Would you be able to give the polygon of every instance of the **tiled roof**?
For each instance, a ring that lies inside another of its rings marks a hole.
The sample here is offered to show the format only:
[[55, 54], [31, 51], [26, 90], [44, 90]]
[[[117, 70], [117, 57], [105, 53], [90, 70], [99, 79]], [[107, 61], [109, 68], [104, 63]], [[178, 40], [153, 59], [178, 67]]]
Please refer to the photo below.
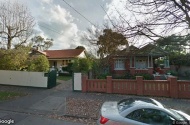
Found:
[[130, 46], [128, 50], [126, 49], [124, 49], [120, 51], [113, 55], [114, 56], [133, 56], [131, 55], [138, 56], [146, 56], [150, 55], [155, 56], [163, 56], [168, 54], [167, 52], [161, 49], [161, 48], [151, 44], [148, 44], [143, 47], [141, 48], [138, 48], [134, 46]]
[[47, 58], [52, 59], [59, 58], [57, 59], [64, 58], [71, 58], [79, 56], [84, 50], [85, 49], [68, 49], [66, 50], [47, 50], [43, 51], [46, 53]]

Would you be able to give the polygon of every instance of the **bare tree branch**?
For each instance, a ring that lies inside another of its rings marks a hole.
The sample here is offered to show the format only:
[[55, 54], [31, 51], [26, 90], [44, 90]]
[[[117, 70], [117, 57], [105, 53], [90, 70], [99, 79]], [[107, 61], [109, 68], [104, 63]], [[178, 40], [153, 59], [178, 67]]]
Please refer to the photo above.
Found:
[[28, 38], [32, 33], [33, 28], [35, 24], [34, 19], [31, 15], [27, 7], [23, 6], [23, 5], [16, 2], [12, 3], [8, 2], [1, 2], [0, 5], [0, 33], [1, 37], [3, 37], [7, 38], [7, 49], [11, 49], [11, 46], [14, 44], [11, 42], [15, 42], [13, 41], [14, 39], [17, 43], [19, 39], [20, 41], [19, 40], [20, 43], [18, 44], [22, 44], [25, 43]]

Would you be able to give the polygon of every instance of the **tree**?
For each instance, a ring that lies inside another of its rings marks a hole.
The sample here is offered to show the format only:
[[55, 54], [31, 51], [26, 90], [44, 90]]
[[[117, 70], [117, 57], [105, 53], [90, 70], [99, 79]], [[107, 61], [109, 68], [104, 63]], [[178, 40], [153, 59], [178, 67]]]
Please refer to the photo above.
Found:
[[92, 70], [92, 64], [91, 60], [90, 60], [86, 58], [77, 58], [79, 59], [75, 59], [73, 64], [72, 65], [72, 69], [74, 72], [78, 72], [87, 73], [91, 68]]
[[83, 46], [78, 46], [74, 49], [84, 49], [85, 51], [85, 47]]
[[96, 43], [97, 47], [98, 45], [98, 50], [97, 52], [100, 57], [103, 58], [108, 55], [111, 54], [115, 53], [116, 52], [122, 48], [123, 46], [127, 46], [128, 48], [128, 42], [125, 37], [125, 35], [124, 37], [121, 33], [115, 32], [110, 29], [104, 29], [103, 32], [103, 34], [98, 37], [98, 41]]
[[190, 48], [186, 48], [190, 45], [190, 34], [189, 34], [185, 36], [179, 36], [173, 35], [162, 38], [159, 38], [156, 42], [157, 46], [161, 47], [163, 49], [171, 54], [178, 53], [178, 54], [182, 53], [186, 53], [186, 50]]
[[20, 47], [16, 49], [6, 50], [2, 50], [1, 48], [0, 53], [0, 69], [3, 70], [20, 70], [27, 67], [27, 61], [29, 57], [29, 54], [30, 48], [28, 47], [21, 46], [23, 47]]
[[16, 2], [12, 3], [13, 2], [1, 2], [0, 5], [0, 34], [2, 39], [5, 39], [5, 44], [7, 45], [7, 49], [11, 49], [11, 48], [13, 44], [13, 40], [17, 45], [21, 45], [25, 43], [26, 43], [29, 37], [32, 33], [33, 28], [35, 24], [34, 19], [28, 9], [23, 5]]
[[47, 58], [45, 57], [47, 56], [41, 55], [36, 56], [38, 57], [34, 56], [36, 57], [31, 57], [28, 65], [28, 70], [31, 71], [43, 72], [47, 72], [49, 69], [49, 62]]
[[33, 47], [35, 47], [42, 51], [49, 49], [52, 45], [53, 47], [53, 39], [46, 38], [46, 39], [41, 36], [35, 36], [35, 37], [31, 39], [33, 44]]
[[170, 65], [174, 65], [176, 69], [177, 72], [182, 64], [183, 65], [189, 66], [190, 64], [190, 57], [189, 53], [185, 52], [187, 51], [185, 50], [190, 48], [186, 48], [189, 46], [190, 38], [190, 34], [189, 34], [185, 36], [179, 36], [173, 35], [158, 39], [156, 42], [157, 46], [161, 47], [161, 48], [167, 52], [168, 52], [169, 59], [170, 61]]
[[117, 28], [120, 32], [124, 33], [127, 38], [144, 36], [152, 40], [156, 40], [155, 37], [157, 38], [161, 38], [167, 34], [168, 33], [172, 33], [170, 32], [176, 31], [177, 35], [178, 33], [182, 33], [184, 34], [189, 32], [190, 26], [190, 1], [188, 0], [129, 0], [126, 2], [125, 0], [125, 10], [126, 10], [125, 14], [127, 13], [128, 15], [124, 15], [124, 13], [119, 12], [116, 7], [116, 10], [119, 15], [120, 19], [118, 23]]

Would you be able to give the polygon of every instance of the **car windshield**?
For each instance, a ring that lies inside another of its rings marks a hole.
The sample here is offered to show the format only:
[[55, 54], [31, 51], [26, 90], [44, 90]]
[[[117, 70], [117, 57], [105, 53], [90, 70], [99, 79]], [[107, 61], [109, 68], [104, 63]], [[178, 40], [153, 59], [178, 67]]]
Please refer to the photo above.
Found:
[[179, 120], [188, 120], [186, 118], [175, 111], [171, 109], [167, 109], [174, 114], [178, 121]]
[[163, 106], [164, 107], [162, 104], [154, 100], [147, 98], [131, 98], [127, 99], [124, 99], [118, 102], [118, 108], [119, 112], [125, 111], [124, 110], [129, 108], [132, 107], [135, 103], [138, 104], [142, 103], [143, 102], [150, 103], [157, 106]]

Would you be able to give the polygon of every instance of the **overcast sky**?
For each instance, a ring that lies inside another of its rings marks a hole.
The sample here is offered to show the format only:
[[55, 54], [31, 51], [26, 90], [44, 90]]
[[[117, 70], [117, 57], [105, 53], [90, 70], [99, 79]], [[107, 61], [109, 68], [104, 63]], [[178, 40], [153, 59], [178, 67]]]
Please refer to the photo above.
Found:
[[[39, 35], [41, 35], [45, 37], [52, 38], [54, 39], [54, 45], [49, 49], [70, 49], [74, 48], [78, 46], [83, 46], [88, 47], [89, 43], [83, 40], [81, 40], [81, 36], [87, 31], [87, 28], [92, 27], [92, 25], [68, 5], [62, 0], [18, 0], [16, 1], [20, 2], [28, 7], [32, 14], [35, 19], [36, 23], [34, 34]], [[106, 18], [106, 14], [102, 8], [100, 7], [103, 6], [106, 11], [110, 14], [112, 9], [112, 5], [117, 6], [116, 4], [120, 4], [119, 0], [64, 0], [67, 2], [74, 8], [84, 16], [91, 22], [96, 25], [100, 25], [100, 27], [104, 23]]]

